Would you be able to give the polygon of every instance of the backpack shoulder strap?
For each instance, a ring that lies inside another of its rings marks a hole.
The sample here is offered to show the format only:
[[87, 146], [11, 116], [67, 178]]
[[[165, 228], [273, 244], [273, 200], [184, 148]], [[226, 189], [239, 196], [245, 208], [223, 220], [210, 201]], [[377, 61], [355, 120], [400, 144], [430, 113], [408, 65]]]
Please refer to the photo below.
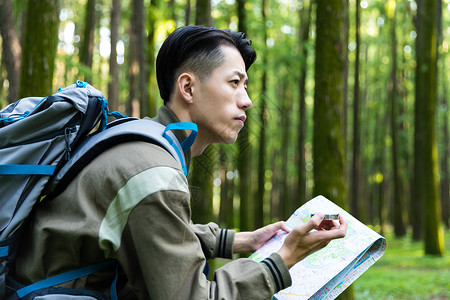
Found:
[[[171, 154], [180, 165], [186, 177], [187, 175], [187, 169], [184, 154], [190, 147], [195, 139], [198, 130], [196, 124], [183, 122], [177, 123], [173, 123], [166, 127], [150, 119], [144, 119], [126, 118], [111, 123], [109, 128], [90, 137], [76, 149], [71, 158], [54, 177], [47, 191], [48, 197], [52, 198], [60, 194], [82, 169], [91, 162], [104, 151], [118, 144], [133, 141], [143, 141], [155, 144], [163, 148]], [[171, 131], [180, 129], [188, 129], [193, 131], [188, 138], [180, 144], [178, 140]]]

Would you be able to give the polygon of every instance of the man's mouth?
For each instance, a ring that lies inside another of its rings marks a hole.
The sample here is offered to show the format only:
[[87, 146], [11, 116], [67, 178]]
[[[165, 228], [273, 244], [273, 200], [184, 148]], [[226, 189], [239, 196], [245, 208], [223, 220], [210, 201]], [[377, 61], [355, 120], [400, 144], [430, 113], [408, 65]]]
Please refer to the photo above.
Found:
[[242, 124], [243, 127], [246, 119], [246, 116], [244, 115], [236, 118], [234, 119], [238, 121]]

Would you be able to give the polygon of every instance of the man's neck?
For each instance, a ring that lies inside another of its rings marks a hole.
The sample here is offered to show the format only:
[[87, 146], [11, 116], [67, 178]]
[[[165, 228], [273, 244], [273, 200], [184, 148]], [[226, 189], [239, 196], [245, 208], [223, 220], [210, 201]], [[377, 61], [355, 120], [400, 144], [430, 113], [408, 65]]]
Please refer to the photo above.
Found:
[[[175, 104], [180, 102], [172, 101], [165, 105], [176, 115], [180, 122], [193, 122], [191, 116], [187, 107], [181, 107], [182, 104]], [[191, 149], [191, 156], [193, 157], [201, 155], [205, 149], [209, 146], [210, 143], [206, 141], [202, 138], [201, 132], [199, 132], [193, 144], [190, 149]], [[185, 130], [187, 137], [190, 133], [190, 130]]]

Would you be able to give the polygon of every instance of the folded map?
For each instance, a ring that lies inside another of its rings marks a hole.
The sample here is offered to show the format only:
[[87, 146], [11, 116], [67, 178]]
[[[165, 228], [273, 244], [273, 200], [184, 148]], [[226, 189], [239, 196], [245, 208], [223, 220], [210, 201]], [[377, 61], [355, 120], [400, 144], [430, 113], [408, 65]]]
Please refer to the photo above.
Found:
[[[274, 299], [282, 300], [293, 299], [334, 299], [381, 257], [386, 250], [386, 239], [366, 226], [334, 203], [322, 196], [317, 196], [297, 209], [286, 222], [288, 227], [293, 228], [299, 224], [307, 222], [311, 218], [311, 214], [322, 212], [328, 214], [342, 214], [349, 224], [345, 238], [332, 240], [326, 247], [310, 255], [293, 266], [290, 270], [292, 285], [274, 295]], [[272, 253], [278, 251], [282, 246], [288, 233], [280, 231], [277, 235], [250, 256], [254, 260], [259, 262]]]

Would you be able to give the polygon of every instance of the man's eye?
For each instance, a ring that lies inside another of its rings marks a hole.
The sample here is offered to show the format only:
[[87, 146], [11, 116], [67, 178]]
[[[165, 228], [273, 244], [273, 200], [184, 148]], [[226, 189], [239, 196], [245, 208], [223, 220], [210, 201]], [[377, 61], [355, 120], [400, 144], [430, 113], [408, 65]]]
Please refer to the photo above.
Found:
[[235, 84], [233, 85], [238, 85], [239, 84], [239, 80], [232, 80], [231, 83]]

